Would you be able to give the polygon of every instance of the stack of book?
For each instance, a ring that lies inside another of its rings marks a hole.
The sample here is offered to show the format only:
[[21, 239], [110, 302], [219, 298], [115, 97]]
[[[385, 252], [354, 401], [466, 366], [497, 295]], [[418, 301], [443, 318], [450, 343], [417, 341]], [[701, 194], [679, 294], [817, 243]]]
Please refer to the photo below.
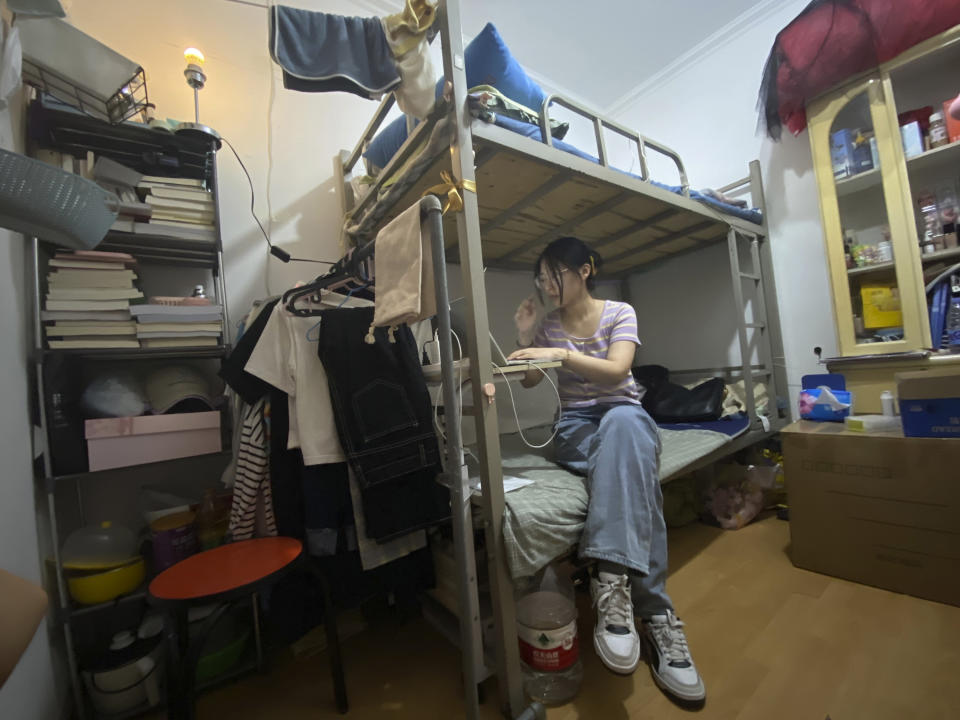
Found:
[[144, 348], [186, 348], [215, 347], [220, 345], [222, 309], [220, 305], [177, 305], [145, 304], [130, 309], [136, 321], [136, 334]]
[[49, 262], [48, 287], [45, 309], [41, 315], [49, 347], [53, 349], [140, 348], [135, 322], [131, 319], [130, 304], [144, 296], [134, 285], [137, 276], [133, 269], [137, 263], [129, 254], [94, 251], [76, 251], [72, 252], [59, 252]]
[[212, 193], [205, 189], [201, 180], [182, 178], [168, 178], [144, 175], [136, 187], [146, 204], [151, 208], [150, 219], [144, 223], [130, 223], [129, 231], [144, 235], [165, 236], [198, 243], [212, 243], [216, 242], [215, 217], [215, 207]]

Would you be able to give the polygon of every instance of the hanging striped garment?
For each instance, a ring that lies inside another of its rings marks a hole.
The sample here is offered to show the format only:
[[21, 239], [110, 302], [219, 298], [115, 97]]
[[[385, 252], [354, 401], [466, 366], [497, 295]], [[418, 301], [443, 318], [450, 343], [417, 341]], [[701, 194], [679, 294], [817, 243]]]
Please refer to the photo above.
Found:
[[[252, 405], [245, 405], [242, 414], [240, 439], [235, 462], [235, 477], [229, 527], [233, 541], [250, 539], [259, 535], [277, 536], [277, 531], [273, 508], [269, 469], [269, 441], [264, 416], [268, 399], [262, 398]], [[258, 533], [258, 510], [262, 523], [262, 532]]]

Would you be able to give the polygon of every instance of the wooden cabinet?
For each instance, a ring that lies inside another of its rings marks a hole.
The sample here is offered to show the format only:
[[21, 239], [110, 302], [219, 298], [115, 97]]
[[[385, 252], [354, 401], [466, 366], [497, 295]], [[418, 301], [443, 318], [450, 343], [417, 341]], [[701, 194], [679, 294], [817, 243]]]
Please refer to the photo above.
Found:
[[956, 97], [960, 87], [960, 26], [917, 46], [877, 70], [815, 100], [808, 106], [809, 132], [819, 192], [840, 354], [847, 357], [917, 351], [940, 346], [932, 340], [925, 284], [960, 260], [956, 237], [960, 189], [960, 132], [955, 142], [930, 149], [916, 126], [900, 127], [917, 116], [924, 127], [931, 112], [943, 112], [943, 103]]

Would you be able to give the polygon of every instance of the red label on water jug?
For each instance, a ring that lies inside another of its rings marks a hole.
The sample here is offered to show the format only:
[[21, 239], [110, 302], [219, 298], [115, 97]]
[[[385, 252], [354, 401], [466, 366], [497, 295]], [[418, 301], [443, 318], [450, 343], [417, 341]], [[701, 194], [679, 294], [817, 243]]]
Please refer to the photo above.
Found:
[[518, 624], [518, 635], [521, 660], [534, 670], [552, 672], [562, 671], [571, 667], [578, 660], [579, 650], [576, 621], [573, 621], [567, 625], [553, 630], [543, 630]]

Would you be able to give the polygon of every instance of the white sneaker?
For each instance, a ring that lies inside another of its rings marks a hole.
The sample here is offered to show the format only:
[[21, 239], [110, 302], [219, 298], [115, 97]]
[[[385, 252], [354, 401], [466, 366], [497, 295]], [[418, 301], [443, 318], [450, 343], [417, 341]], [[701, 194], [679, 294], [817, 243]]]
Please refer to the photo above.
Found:
[[684, 624], [669, 609], [665, 615], [655, 615], [642, 623], [645, 653], [655, 682], [663, 690], [681, 700], [689, 702], [697, 702], [705, 699], [705, 688], [692, 659], [683, 628]]
[[636, 669], [640, 658], [640, 640], [635, 626], [629, 581], [627, 575], [618, 575], [600, 571], [597, 578], [592, 578], [590, 586], [593, 603], [597, 610], [597, 617], [594, 635], [594, 647], [601, 660], [608, 668], [617, 673], [630, 674]]

